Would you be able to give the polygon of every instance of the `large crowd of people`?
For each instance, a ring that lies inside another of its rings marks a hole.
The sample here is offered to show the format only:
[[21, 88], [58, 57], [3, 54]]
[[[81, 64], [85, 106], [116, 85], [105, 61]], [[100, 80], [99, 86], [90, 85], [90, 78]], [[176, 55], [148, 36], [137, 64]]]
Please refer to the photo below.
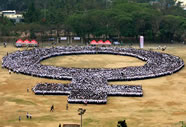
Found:
[[[106, 103], [107, 99], [107, 95], [132, 96], [142, 96], [143, 94], [141, 86], [130, 86], [126, 85], [122, 86], [112, 85], [108, 85], [107, 81], [120, 80], [132, 80], [150, 78], [171, 74], [181, 69], [184, 65], [183, 60], [176, 56], [171, 55], [157, 52], [131, 48], [109, 47], [103, 47], [81, 46], [69, 46], [67, 47], [38, 48], [34, 48], [30, 50], [18, 51], [9, 54], [3, 57], [2, 62], [2, 67], [9, 69], [13, 72], [26, 74], [28, 75], [54, 79], [69, 79], [73, 81], [70, 84], [66, 85], [42, 83], [35, 86], [33, 90], [37, 94], [69, 94], [68, 102], [75, 103], [80, 103], [84, 102], [93, 103]], [[48, 58], [56, 56], [69, 55], [73, 54], [104, 54], [123, 55], [132, 56], [147, 62], [144, 66], [135, 66], [119, 68], [115, 69], [111, 68], [105, 69], [107, 68], [67, 68], [63, 67], [47, 66], [40, 64], [41, 61]]]
[[[107, 101], [107, 96], [132, 96], [139, 97], [143, 96], [143, 94], [142, 87], [139, 85], [115, 85], [101, 84], [103, 85], [95, 84], [90, 82], [86, 84], [82, 82], [82, 83], [77, 84], [73, 84], [73, 83], [66, 85], [68, 84], [49, 83], [40, 83], [36, 85], [33, 89], [34, 93], [38, 95], [69, 95], [68, 98], [68, 102], [71, 103], [95, 103], [97, 104], [102, 103], [106, 103]], [[92, 86], [88, 85], [90, 84], [94, 86]]]

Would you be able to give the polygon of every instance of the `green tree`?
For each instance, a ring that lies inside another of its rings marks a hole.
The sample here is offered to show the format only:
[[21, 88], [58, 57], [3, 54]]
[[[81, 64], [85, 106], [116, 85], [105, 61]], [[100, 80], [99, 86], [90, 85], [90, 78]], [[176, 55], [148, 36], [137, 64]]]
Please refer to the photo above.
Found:
[[24, 18], [25, 22], [30, 23], [36, 22], [40, 21], [40, 10], [36, 9], [34, 3], [31, 3], [28, 9], [24, 15]]
[[0, 32], [2, 36], [6, 36], [10, 35], [11, 27], [12, 29], [13, 24], [10, 20], [5, 17], [0, 17]]
[[[164, 40], [169, 41], [180, 38], [180, 37], [184, 31], [180, 31], [178, 30], [183, 30], [182, 28], [185, 23], [186, 20], [183, 17], [171, 15], [167, 15], [163, 17], [162, 20], [161, 24], [160, 25], [160, 30], [161, 38], [163, 39], [162, 41]], [[180, 34], [175, 34], [178, 33]]]

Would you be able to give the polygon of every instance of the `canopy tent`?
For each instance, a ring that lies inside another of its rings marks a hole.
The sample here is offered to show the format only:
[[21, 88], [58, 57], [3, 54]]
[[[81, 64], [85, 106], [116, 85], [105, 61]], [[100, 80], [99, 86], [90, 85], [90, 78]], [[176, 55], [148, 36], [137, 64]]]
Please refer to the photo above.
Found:
[[23, 40], [19, 39], [15, 42], [18, 43], [23, 43]]
[[32, 40], [31, 43], [31, 44], [36, 45], [38, 45], [38, 42], [36, 40]]
[[16, 47], [21, 47], [23, 43], [23, 40], [19, 39], [16, 41]]
[[98, 43], [94, 40], [93, 40], [89, 43], [92, 45], [96, 45]]
[[29, 44], [30, 42], [30, 41], [26, 39], [24, 42], [24, 44]]
[[30, 46], [38, 46], [38, 42], [35, 40], [30, 41], [27, 39], [23, 41], [20, 39], [16, 41], [16, 47]]
[[104, 44], [103, 40], [100, 40], [96, 43], [100, 44]]
[[94, 40], [93, 40], [89, 43], [92, 45], [111, 45], [112, 43], [108, 40], [107, 39], [104, 43], [103, 40], [100, 40], [97, 42]]
[[107, 39], [104, 43], [104, 44], [111, 45], [112, 43], [108, 40]]

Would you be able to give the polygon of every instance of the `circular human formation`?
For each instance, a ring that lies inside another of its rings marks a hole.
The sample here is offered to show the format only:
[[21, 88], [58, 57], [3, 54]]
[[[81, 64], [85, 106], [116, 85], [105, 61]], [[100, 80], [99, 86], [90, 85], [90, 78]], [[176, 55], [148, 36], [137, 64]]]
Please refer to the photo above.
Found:
[[[171, 55], [157, 52], [131, 48], [109, 47], [103, 47], [81, 46], [70, 46], [68, 47], [63, 47], [41, 48], [34, 48], [30, 50], [19, 51], [9, 54], [2, 59], [2, 66], [14, 72], [18, 73], [22, 73], [27, 75], [36, 76], [44, 78], [59, 79], [68, 79], [73, 81], [69, 85], [56, 84], [50, 84], [46, 83], [44, 84], [40, 83], [35, 86], [32, 90], [37, 94], [43, 94], [62, 95], [68, 94], [68, 103], [107, 103], [107, 96], [143, 96], [142, 86], [138, 85], [136, 86], [120, 85], [108, 85], [108, 81], [119, 80], [132, 80], [150, 78], [171, 74], [181, 69], [184, 65], [184, 61], [178, 57]], [[146, 62], [145, 66], [134, 66], [112, 69], [114, 68], [69, 68], [52, 66], [48, 66], [40, 64], [41, 61], [48, 58], [56, 56], [70, 55], [74, 55], [76, 54], [108, 54], [130, 56], [135, 57]]]
[[[183, 60], [176, 56], [171, 55], [157, 52], [131, 48], [108, 47], [93, 47], [89, 46], [85, 47], [77, 46], [72, 47], [63, 47], [41, 48], [34, 48], [30, 50], [19, 51], [9, 54], [2, 59], [2, 66], [14, 72], [21, 73], [34, 76], [50, 78], [55, 79], [72, 79], [73, 75], [74, 74], [79, 71], [92, 72], [99, 72], [99, 74], [104, 76], [107, 80], [131, 80], [149, 78], [161, 76], [171, 74], [181, 69], [184, 65]], [[110, 68], [111, 69], [99, 68], [83, 68], [85, 69], [77, 68], [70, 68], [50, 66], [41, 65], [40, 62], [45, 59], [56, 56], [69, 55], [73, 55], [76, 54], [107, 54], [131, 56], [138, 58], [146, 62], [145, 66], [138, 66], [119, 68], [114, 69]]]

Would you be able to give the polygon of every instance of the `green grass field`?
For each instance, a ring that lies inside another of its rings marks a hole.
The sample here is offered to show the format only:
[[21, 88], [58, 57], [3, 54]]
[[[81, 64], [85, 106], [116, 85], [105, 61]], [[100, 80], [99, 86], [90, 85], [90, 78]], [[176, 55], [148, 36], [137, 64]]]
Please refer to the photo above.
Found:
[[[83, 127], [116, 127], [119, 120], [126, 120], [128, 127], [181, 127], [180, 121], [186, 121], [186, 68], [184, 68], [180, 71], [172, 75], [151, 79], [126, 82], [110, 82], [110, 84], [120, 84], [118, 85], [127, 84], [132, 85], [142, 84], [143, 87], [144, 97], [108, 97], [108, 103], [104, 105], [100, 105], [90, 104], [86, 105], [78, 104], [69, 104], [69, 111], [66, 110], [67, 96], [36, 96], [30, 89], [39, 82], [62, 83], [68, 83], [71, 81], [64, 81], [47, 79], [28, 76], [13, 73], [8, 75], [8, 70], [0, 68], [0, 127], [56, 127], [60, 124], [69, 123], [80, 123], [80, 118], [77, 109], [81, 107], [87, 110], [83, 117]], [[94, 68], [116, 68], [130, 66], [141, 66], [146, 63], [135, 58], [126, 56], [108, 55], [73, 55], [71, 56], [61, 56], [48, 59], [41, 63], [45, 65], [51, 65], [67, 67]], [[181, 57], [186, 62], [186, 45], [179, 45], [168, 45], [167, 49], [164, 52]], [[19, 50], [12, 45], [8, 45], [5, 49], [1, 43], [0, 48], [0, 59], [8, 53]], [[145, 49], [153, 48], [156, 51], [162, 51], [156, 49], [158, 45], [147, 45]], [[25, 118], [27, 112], [32, 114], [33, 119], [29, 120]], [[54, 104], [55, 108], [54, 112], [49, 112], [51, 104]], [[17, 121], [20, 115], [22, 118], [21, 122]], [[30, 92], [27, 92], [27, 88], [29, 88]], [[27, 48], [19, 49], [20, 51]]]

